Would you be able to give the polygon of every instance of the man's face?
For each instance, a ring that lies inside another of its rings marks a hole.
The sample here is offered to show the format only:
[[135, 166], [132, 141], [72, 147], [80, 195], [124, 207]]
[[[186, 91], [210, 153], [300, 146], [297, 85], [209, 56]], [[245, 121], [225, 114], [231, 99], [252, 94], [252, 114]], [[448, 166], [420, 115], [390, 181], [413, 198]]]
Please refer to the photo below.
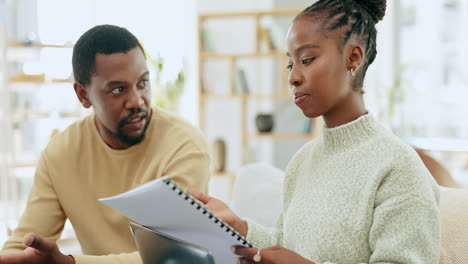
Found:
[[104, 141], [113, 148], [120, 149], [129, 147], [142, 141], [144, 137], [148, 125], [151, 112], [150, 103], [150, 92], [149, 73], [144, 55], [142, 51], [138, 46], [125, 53], [115, 53], [107, 55], [98, 53], [95, 58], [96, 70], [92, 76], [90, 84], [85, 88], [86, 100], [89, 101], [89, 106], [85, 104], [77, 91], [79, 97], [85, 107], [93, 106], [96, 125]]

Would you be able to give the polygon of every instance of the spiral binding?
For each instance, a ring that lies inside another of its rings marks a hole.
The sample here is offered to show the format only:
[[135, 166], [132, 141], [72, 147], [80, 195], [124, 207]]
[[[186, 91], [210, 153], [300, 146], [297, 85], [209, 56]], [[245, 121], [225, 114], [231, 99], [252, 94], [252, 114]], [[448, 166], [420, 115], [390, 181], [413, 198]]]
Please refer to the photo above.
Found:
[[198, 211], [202, 210], [204, 215], [208, 215], [208, 219], [213, 220], [214, 223], [219, 225], [220, 228], [224, 229], [227, 233], [231, 233], [231, 237], [236, 237], [238, 241], [239, 241], [245, 246], [250, 247], [254, 247], [239, 233], [228, 224], [222, 220], [217, 217], [203, 205], [197, 200], [183, 190], [179, 187], [171, 180], [171, 179], [167, 178], [162, 181], [172, 188], [172, 190], [177, 192], [179, 196], [183, 197], [184, 200], [189, 201], [192, 206], [195, 206]]

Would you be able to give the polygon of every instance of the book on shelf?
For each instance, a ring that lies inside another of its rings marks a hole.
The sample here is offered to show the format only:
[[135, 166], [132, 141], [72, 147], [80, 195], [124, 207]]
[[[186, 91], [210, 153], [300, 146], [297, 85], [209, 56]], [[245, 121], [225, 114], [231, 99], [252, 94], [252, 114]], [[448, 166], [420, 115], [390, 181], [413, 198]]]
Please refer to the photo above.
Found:
[[98, 199], [103, 203], [112, 208], [118, 211], [140, 225], [175, 239], [206, 249], [213, 257], [216, 263], [236, 263], [238, 256], [230, 251], [231, 246], [237, 245], [250, 247], [254, 246], [249, 241], [225, 222], [216, 216], [201, 203], [179, 187], [172, 180], [167, 177], [161, 177], [121, 194], [106, 198]]
[[234, 74], [234, 93], [237, 94], [245, 94], [249, 93], [248, 81], [247, 80], [245, 71], [241, 68], [238, 67], [235, 71]]
[[212, 88], [210, 87], [212, 87], [212, 83], [208, 80], [206, 78], [202, 78], [201, 81], [201, 90], [203, 94], [212, 94], [214, 92]]
[[211, 34], [208, 29], [204, 28], [202, 30], [202, 46], [204, 51], [207, 52], [215, 52], [215, 50], [213, 40]]
[[259, 29], [259, 33], [260, 49], [263, 51], [267, 52], [271, 52], [277, 50], [277, 47], [275, 43], [274, 42], [271, 28], [260, 26]]

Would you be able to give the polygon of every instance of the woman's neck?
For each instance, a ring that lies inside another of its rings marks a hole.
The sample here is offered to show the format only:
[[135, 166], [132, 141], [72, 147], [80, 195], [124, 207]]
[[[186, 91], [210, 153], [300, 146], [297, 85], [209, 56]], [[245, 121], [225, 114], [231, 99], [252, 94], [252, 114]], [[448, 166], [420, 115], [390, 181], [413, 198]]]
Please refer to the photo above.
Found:
[[360, 95], [355, 95], [350, 97], [339, 103], [333, 108], [329, 111], [323, 115], [324, 123], [327, 128], [332, 128], [340, 126], [355, 120], [361, 116], [367, 113], [363, 100], [363, 96], [359, 94]]

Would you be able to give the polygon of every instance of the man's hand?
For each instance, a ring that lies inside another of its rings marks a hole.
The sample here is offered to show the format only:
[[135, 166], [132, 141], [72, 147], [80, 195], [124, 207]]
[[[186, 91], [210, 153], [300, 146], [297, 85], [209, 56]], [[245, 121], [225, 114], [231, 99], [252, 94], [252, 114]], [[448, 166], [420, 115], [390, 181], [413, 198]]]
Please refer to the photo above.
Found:
[[245, 237], [247, 234], [248, 228], [247, 223], [235, 214], [226, 204], [221, 201], [217, 199], [204, 194], [194, 189], [188, 190], [191, 195], [200, 201], [205, 205], [207, 209], [214, 213], [217, 217], [221, 219], [228, 224]]
[[70, 256], [65, 255], [60, 252], [58, 247], [55, 241], [51, 239], [45, 238], [35, 234], [30, 233], [30, 234], [25, 235], [23, 242], [27, 247], [23, 252], [17, 253], [7, 254], [0, 256], [0, 264], [68, 264], [75, 264], [75, 260]]
[[276, 246], [260, 250], [260, 254], [256, 258], [256, 262], [254, 257], [258, 254], [259, 250], [256, 248], [251, 248], [239, 246], [236, 246], [231, 249], [234, 253], [240, 256], [238, 263], [243, 264], [254, 264], [258, 263], [267, 264], [281, 264], [285, 263], [306, 264], [316, 264], [313, 262], [308, 260], [296, 253], [292, 251], [280, 246]]

